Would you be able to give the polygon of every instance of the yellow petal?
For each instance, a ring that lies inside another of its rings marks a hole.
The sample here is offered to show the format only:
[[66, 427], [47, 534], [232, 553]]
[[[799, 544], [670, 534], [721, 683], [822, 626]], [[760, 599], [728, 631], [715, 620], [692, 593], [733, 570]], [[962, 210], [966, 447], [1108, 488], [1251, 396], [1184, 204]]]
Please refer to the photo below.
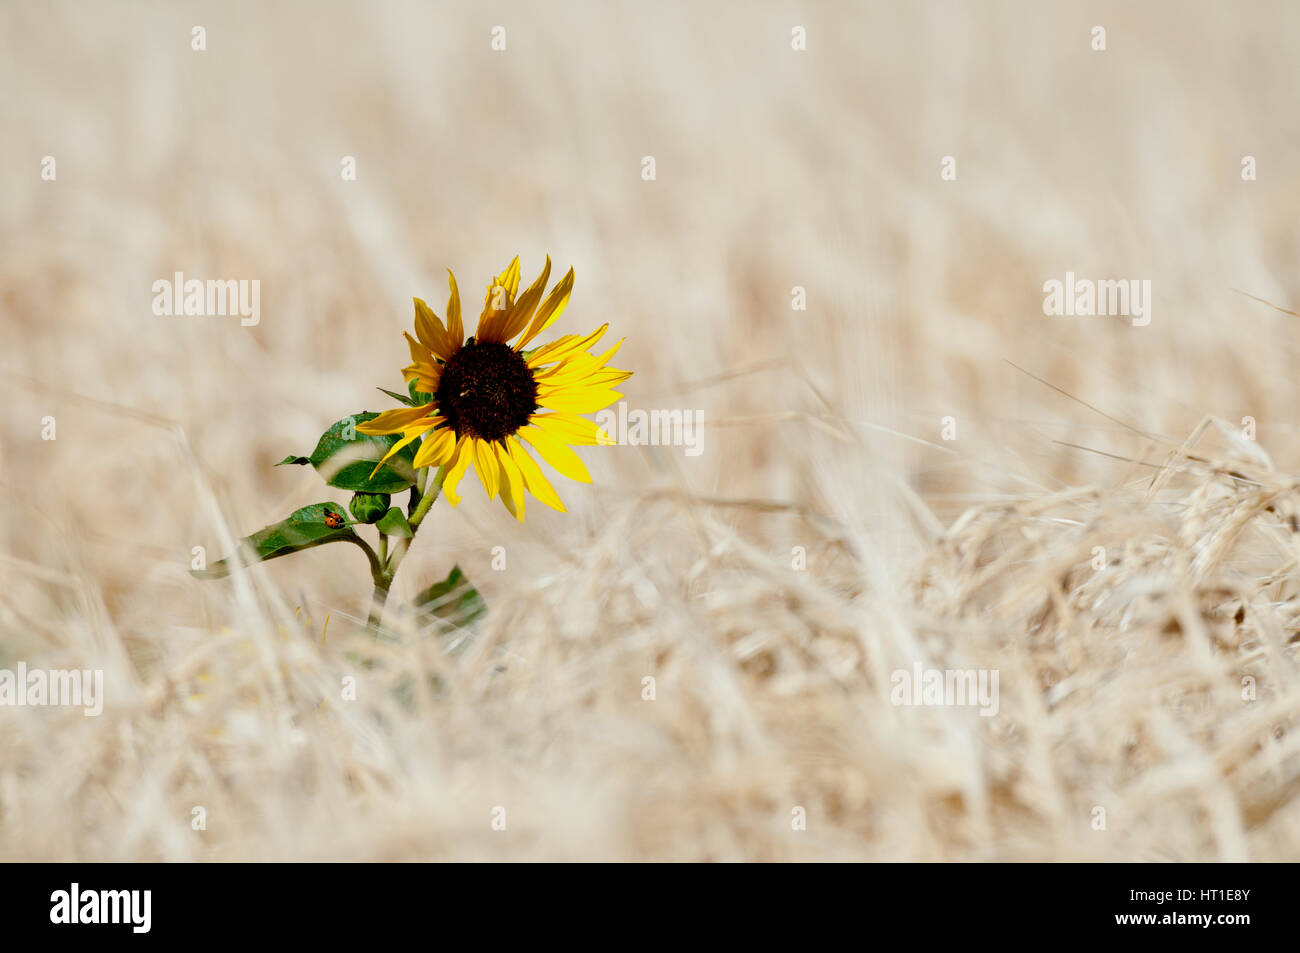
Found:
[[500, 483], [500, 471], [493, 451], [489, 442], [476, 438], [471, 441], [474, 467], [485, 490], [489, 500], [494, 499], [499, 491]]
[[442, 484], [442, 491], [453, 507], [457, 506], [462, 499], [456, 492], [457, 486], [464, 475], [471, 461], [470, 438], [466, 437], [459, 439], [454, 449], [451, 462], [444, 465], [447, 471]]
[[504, 317], [498, 328], [500, 342], [508, 342], [526, 327], [545, 289], [551, 269], [551, 259], [547, 256], [542, 273], [524, 293]]
[[552, 391], [563, 388], [577, 386], [591, 387], [600, 386], [608, 386], [628, 379], [633, 373], [616, 368], [602, 368], [592, 359], [580, 362], [574, 361], [558, 365], [555, 373], [543, 374], [534, 372], [534, 379], [540, 387]]
[[427, 347], [415, 339], [407, 332], [403, 332], [408, 345], [413, 365], [434, 365], [436, 364], [433, 352]]
[[384, 412], [371, 420], [357, 423], [356, 430], [361, 433], [369, 435], [387, 435], [403, 431], [417, 421], [430, 415], [434, 409], [432, 404], [415, 407], [405, 407]]
[[509, 265], [498, 277], [496, 283], [505, 289], [508, 301], [512, 303], [517, 293], [521, 274], [521, 269], [519, 257], [515, 256]]
[[520, 267], [517, 255], [507, 267], [495, 280], [488, 290], [483, 311], [480, 317], [475, 337], [479, 340], [491, 339], [484, 335], [494, 335], [504, 316], [514, 303], [520, 276]]
[[596, 362], [598, 366], [604, 366], [617, 352], [626, 339], [622, 338], [610, 348], [595, 358]]
[[584, 387], [597, 388], [607, 388], [612, 385], [620, 383], [632, 377], [632, 372], [611, 368], [591, 372], [577, 378], [574, 382]]
[[415, 306], [415, 329], [420, 342], [435, 354], [445, 360], [452, 356], [446, 331], [441, 321], [424, 301], [418, 297], [413, 299]]
[[585, 388], [575, 387], [544, 393], [539, 389], [537, 404], [551, 410], [580, 414], [593, 413], [602, 409], [623, 396], [621, 392], [598, 388]]
[[519, 441], [513, 437], [508, 437], [506, 442], [511, 458], [517, 465], [528, 491], [543, 504], [562, 513], [567, 511], [559, 497], [536, 463], [527, 452]]
[[420, 437], [422, 430], [413, 430], [394, 444], [389, 450], [378, 462], [368, 477], [373, 478], [380, 470], [386, 461], [396, 454], [403, 448]]
[[445, 422], [445, 418], [438, 416], [431, 416], [422, 418], [407, 425], [404, 429], [404, 435], [402, 439], [394, 443], [376, 465], [369, 478], [374, 477], [385, 463], [403, 448], [419, 438], [422, 434]]
[[535, 414], [530, 419], [530, 423], [564, 442], [575, 445], [613, 445], [618, 442], [602, 428], [589, 419], [572, 414], [562, 413]]
[[437, 393], [441, 375], [441, 366], [421, 365], [410, 365], [402, 370], [403, 380], [407, 382], [416, 381], [418, 391], [432, 395]]
[[592, 479], [584, 464], [574, 451], [566, 444], [538, 428], [529, 426], [520, 429], [516, 434], [531, 444], [552, 467], [565, 476], [579, 482], [591, 483]]
[[579, 352], [567, 355], [563, 360], [534, 372], [534, 377], [539, 380], [561, 379], [570, 375], [594, 372], [603, 368], [608, 361], [619, 349], [625, 339], [621, 339], [615, 345], [600, 355], [594, 355], [584, 352]]
[[529, 357], [526, 363], [530, 368], [534, 368], [559, 361], [570, 355], [585, 350], [599, 340], [608, 328], [607, 323], [587, 336], [566, 335], [543, 347]]
[[437, 466], [441, 466], [449, 460], [456, 445], [455, 432], [449, 427], [444, 427], [428, 436], [415, 455], [414, 466], [418, 468]]
[[572, 291], [574, 280], [574, 273], [571, 267], [563, 279], [552, 291], [541, 305], [524, 335], [515, 347], [522, 350], [538, 334], [554, 323], [566, 308]]
[[525, 517], [525, 488], [522, 475], [517, 465], [512, 459], [508, 449], [502, 444], [492, 444], [502, 474], [501, 497], [508, 510], [518, 521], [523, 522]]
[[453, 273], [448, 269], [450, 291], [447, 308], [447, 331], [453, 353], [461, 348], [464, 340], [464, 333], [461, 309], [461, 302], [457, 284]]

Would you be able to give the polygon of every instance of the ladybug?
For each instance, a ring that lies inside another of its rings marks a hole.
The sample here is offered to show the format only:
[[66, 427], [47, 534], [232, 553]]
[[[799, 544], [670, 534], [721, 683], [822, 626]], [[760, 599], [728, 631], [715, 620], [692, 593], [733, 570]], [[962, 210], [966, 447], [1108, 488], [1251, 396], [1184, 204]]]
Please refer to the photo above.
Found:
[[332, 510], [327, 510], [324, 515], [324, 521], [327, 527], [332, 528], [337, 528], [343, 525], [344, 519], [342, 515]]

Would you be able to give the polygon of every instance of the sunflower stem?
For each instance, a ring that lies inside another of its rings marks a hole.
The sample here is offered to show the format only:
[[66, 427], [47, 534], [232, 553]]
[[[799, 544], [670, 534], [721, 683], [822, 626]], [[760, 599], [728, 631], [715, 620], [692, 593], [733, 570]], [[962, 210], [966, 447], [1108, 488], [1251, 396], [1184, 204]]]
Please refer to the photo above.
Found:
[[371, 546], [360, 536], [353, 535], [344, 537], [345, 541], [353, 543], [363, 550], [366, 555], [372, 574], [372, 578], [377, 578], [383, 574], [383, 568]]
[[445, 473], [445, 467], [439, 469], [438, 473], [422, 497], [415, 511], [408, 521], [413, 531], [417, 530], [422, 521], [427, 514], [440, 493]]
[[[354, 535], [346, 539], [362, 549], [366, 556], [371, 570], [374, 587], [367, 627], [377, 631], [387, 599], [392, 576], [385, 568], [382, 560], [365, 540]], [[381, 546], [383, 541], [381, 533]]]
[[[398, 539], [390, 556], [388, 546], [388, 536], [380, 532], [378, 554], [372, 561], [372, 574], [374, 589], [368, 627], [377, 630], [386, 604], [391, 583], [405, 554], [409, 550], [411, 539]], [[441, 468], [430, 486], [424, 492], [409, 518], [408, 522], [414, 535], [424, 517], [428, 513], [440, 493], [445, 470]], [[426, 470], [420, 470], [420, 484], [425, 483]], [[422, 489], [418, 486], [412, 489]]]
[[390, 579], [382, 574], [374, 577], [374, 590], [371, 601], [371, 606], [366, 628], [378, 631], [389, 592]]
[[372, 578], [374, 589], [367, 626], [377, 632], [379, 627], [389, 594], [389, 590], [396, 567], [389, 565], [388, 536], [380, 531], [378, 549], [375, 562], [372, 568]]
[[389, 562], [388, 575], [390, 579], [395, 578], [397, 572], [402, 560], [409, 549], [411, 540], [408, 538], [401, 538], [396, 541], [393, 547]]

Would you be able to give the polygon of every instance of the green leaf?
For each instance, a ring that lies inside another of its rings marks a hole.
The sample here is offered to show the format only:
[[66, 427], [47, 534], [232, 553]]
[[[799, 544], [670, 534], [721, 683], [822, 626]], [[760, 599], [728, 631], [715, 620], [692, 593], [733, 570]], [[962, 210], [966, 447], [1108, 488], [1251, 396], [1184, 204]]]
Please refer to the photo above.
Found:
[[425, 622], [434, 622], [446, 631], [470, 626], [477, 622], [487, 611], [486, 604], [480, 594], [469, 582], [457, 564], [446, 579], [431, 586], [416, 596], [413, 602]]
[[369, 477], [379, 460], [401, 439], [401, 435], [367, 435], [356, 431], [356, 425], [375, 418], [378, 413], [362, 412], [336, 422], [322, 436], [309, 460], [330, 486], [346, 490], [375, 493], [395, 493], [410, 487], [415, 481], [413, 462], [417, 447], [414, 443], [408, 444], [381, 467], [374, 477]]
[[306, 465], [311, 462], [308, 457], [296, 456], [291, 455], [274, 465], [278, 466], [294, 464], [292, 465]]
[[376, 524], [378, 530], [386, 535], [408, 538], [413, 537], [413, 531], [409, 524], [405, 515], [399, 507], [391, 507], [387, 512]]
[[391, 391], [381, 387], [377, 387], [378, 390], [407, 406], [417, 406], [415, 400], [411, 397]]
[[[266, 527], [242, 540], [239, 549], [239, 561], [243, 566], [265, 561], [287, 555], [330, 542], [356, 540], [357, 538], [343, 509], [337, 503], [325, 502], [301, 508], [284, 520]], [[192, 575], [202, 579], [219, 579], [230, 575], [232, 558], [228, 557], [203, 570], [192, 570]], [[343, 521], [340, 525], [332, 527], [326, 523], [326, 514], [332, 514]]]

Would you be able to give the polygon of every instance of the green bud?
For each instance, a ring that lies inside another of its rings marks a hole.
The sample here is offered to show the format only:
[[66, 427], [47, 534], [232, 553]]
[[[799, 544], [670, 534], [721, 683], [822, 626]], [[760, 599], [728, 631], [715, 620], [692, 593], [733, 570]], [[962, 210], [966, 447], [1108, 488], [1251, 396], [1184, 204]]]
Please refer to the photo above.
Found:
[[358, 521], [366, 523], [374, 523], [380, 520], [386, 513], [390, 505], [390, 495], [385, 493], [374, 493], [358, 492], [353, 495], [349, 505], [350, 511]]

